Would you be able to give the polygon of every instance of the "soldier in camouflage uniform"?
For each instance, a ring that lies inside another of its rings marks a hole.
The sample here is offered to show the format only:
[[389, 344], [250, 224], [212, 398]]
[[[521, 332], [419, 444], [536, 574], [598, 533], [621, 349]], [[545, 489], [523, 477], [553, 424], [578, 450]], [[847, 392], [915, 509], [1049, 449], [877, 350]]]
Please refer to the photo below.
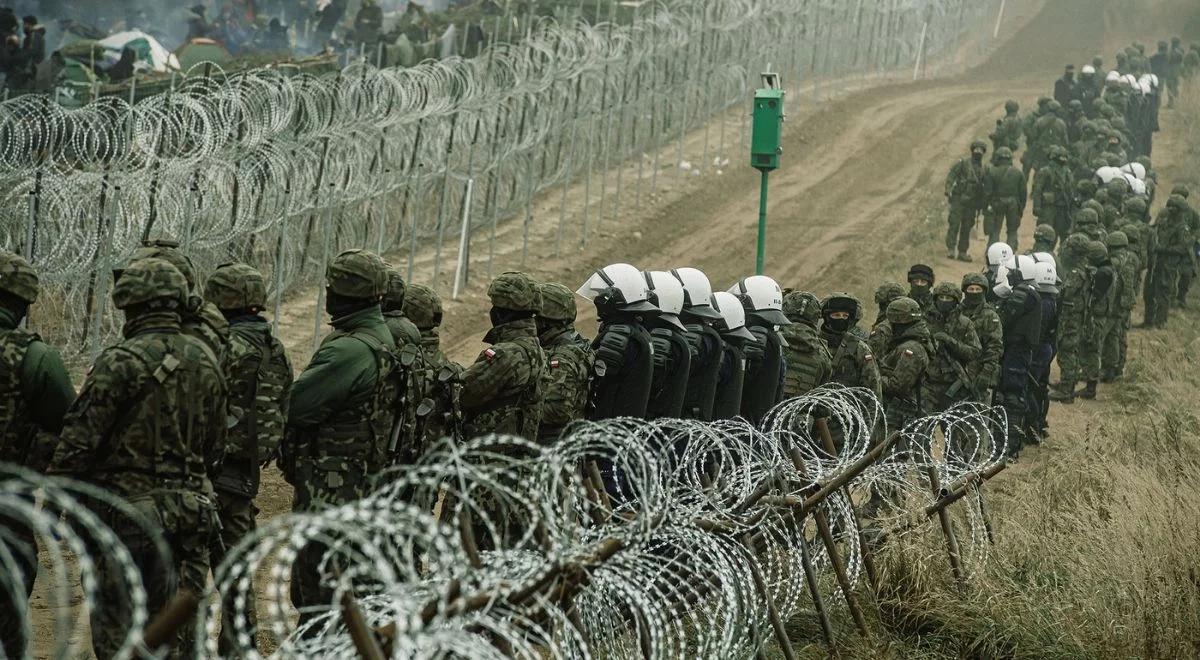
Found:
[[396, 413], [401, 417], [398, 436], [393, 438], [389, 447], [390, 460], [399, 465], [411, 465], [424, 451], [424, 442], [419, 415], [421, 405], [433, 390], [433, 367], [427, 363], [422, 346], [421, 332], [411, 320], [405, 316], [404, 309], [407, 287], [399, 271], [389, 266], [387, 291], [381, 303], [384, 320], [395, 343], [402, 385]]
[[[1090, 240], [1103, 241], [1107, 234], [1099, 220], [1099, 213], [1089, 206], [1085, 206], [1075, 214], [1073, 230], [1070, 235], [1080, 234], [1086, 237]], [[1094, 204], [1093, 201], [1088, 204]]]
[[881, 356], [885, 354], [890, 344], [892, 335], [890, 326], [887, 321], [886, 312], [890, 303], [906, 294], [904, 286], [896, 282], [889, 281], [882, 284], [878, 287], [874, 295], [874, 299], [878, 307], [878, 315], [870, 330], [867, 341], [872, 353], [877, 356]]
[[572, 292], [560, 283], [539, 284], [541, 306], [536, 319], [539, 341], [546, 355], [547, 369], [543, 376], [540, 425], [537, 438], [541, 444], [554, 444], [568, 424], [585, 416], [595, 358], [590, 342], [577, 332], [574, 325], [578, 313]]
[[[148, 611], [154, 614], [163, 608], [178, 589], [204, 594], [209, 572], [209, 546], [218, 527], [211, 478], [225, 455], [226, 392], [218, 359], [204, 343], [182, 333], [180, 315], [188, 303], [186, 278], [174, 267], [162, 259], [142, 259], [132, 263], [117, 277], [112, 294], [114, 306], [125, 312], [124, 340], [100, 353], [68, 414], [49, 472], [74, 477], [108, 490], [125, 499], [144, 518], [138, 521], [96, 502], [97, 513], [129, 550], [146, 589]], [[131, 617], [122, 570], [97, 547], [92, 548], [101, 605], [90, 612], [94, 652], [102, 660], [113, 657], [123, 641]], [[172, 645], [171, 657], [190, 655], [194, 641], [194, 623], [190, 618], [177, 632]], [[171, 556], [162, 556], [156, 539], [165, 541]]]
[[974, 141], [971, 146], [971, 157], [958, 160], [950, 169], [945, 181], [945, 195], [949, 201], [948, 226], [945, 242], [949, 258], [957, 258], [963, 261], [969, 261], [968, 253], [971, 234], [976, 218], [983, 210], [986, 203], [984, 191], [984, 178], [987, 167], [982, 159], [987, 150], [986, 144], [980, 141]]
[[1034, 254], [1044, 252], [1053, 255], [1058, 239], [1057, 233], [1052, 226], [1044, 224], [1038, 224], [1034, 231], [1034, 245], [1026, 254]]
[[1115, 271], [1110, 261], [1105, 244], [1099, 241], [1091, 241], [1088, 246], [1087, 259], [1091, 272], [1091, 286], [1088, 303], [1091, 323], [1084, 330], [1080, 342], [1080, 353], [1083, 373], [1086, 381], [1085, 388], [1077, 392], [1075, 396], [1090, 400], [1095, 398], [1101, 374], [1101, 358], [1104, 334], [1112, 325], [1119, 316], [1118, 301], [1121, 283], [1117, 280]]
[[446, 435], [453, 435], [458, 439], [460, 416], [457, 393], [463, 367], [448, 358], [441, 349], [438, 329], [442, 323], [443, 311], [440, 298], [432, 288], [415, 283], [408, 288], [404, 305], [404, 313], [419, 330], [424, 359], [421, 363], [430, 369], [430, 376], [425, 379], [431, 387], [421, 405], [426, 408], [419, 408], [420, 439], [419, 446], [425, 448]]
[[869, 390], [878, 398], [882, 396], [879, 370], [874, 353], [864, 338], [857, 324], [861, 316], [861, 305], [857, 299], [845, 293], [833, 293], [822, 302], [821, 336], [825, 341], [832, 356], [832, 370], [830, 380], [848, 387], [861, 387]]
[[1171, 194], [1164, 209], [1158, 215], [1153, 226], [1156, 248], [1153, 258], [1150, 282], [1147, 288], [1146, 304], [1147, 312], [1145, 325], [1151, 327], [1162, 327], [1166, 324], [1170, 303], [1178, 293], [1178, 283], [1182, 272], [1191, 266], [1195, 238], [1189, 226], [1189, 208], [1184, 197]]
[[[326, 269], [326, 307], [334, 331], [325, 337], [310, 362], [292, 386], [285, 436], [281, 448], [280, 465], [286, 480], [296, 488], [293, 512], [319, 511], [364, 497], [374, 486], [375, 478], [389, 463], [388, 449], [395, 424], [395, 411], [401, 385], [394, 341], [381, 313], [380, 303], [387, 290], [388, 280], [385, 263], [376, 255], [366, 250], [348, 250], [335, 257]], [[331, 604], [333, 593], [319, 569], [327, 545], [312, 541], [299, 552], [293, 572], [291, 595], [304, 623], [314, 615], [313, 608]]]
[[183, 332], [206, 343], [220, 360], [229, 342], [229, 326], [227, 321], [213, 305], [204, 301], [197, 288], [195, 269], [190, 259], [180, 250], [178, 242], [168, 239], [158, 239], [146, 242], [133, 253], [131, 261], [149, 258], [158, 258], [166, 261], [175, 267], [186, 279], [188, 290], [187, 306], [181, 312]]
[[817, 326], [821, 318], [821, 303], [812, 293], [801, 291], [789, 291], [783, 297], [782, 311], [792, 323], [779, 329], [785, 341], [784, 350], [785, 368], [783, 387], [783, 399], [789, 399], [800, 396], [828, 382], [832, 375], [832, 357], [826, 345], [820, 338]]
[[1052, 226], [1059, 237], [1066, 237], [1071, 232], [1071, 201], [1073, 197], [1074, 180], [1067, 164], [1067, 156], [1065, 150], [1056, 147], [1050, 151], [1047, 164], [1036, 171], [1033, 182], [1033, 211], [1038, 223]]
[[1000, 148], [1008, 148], [1011, 154], [1019, 149], [1022, 135], [1022, 122], [1018, 115], [1019, 103], [1011, 99], [1005, 102], [1005, 116], [997, 121], [995, 130], [989, 136], [993, 144], [993, 152], [998, 155]]
[[1190, 191], [1187, 186], [1181, 184], [1174, 187], [1171, 194], [1178, 196], [1185, 200], [1187, 219], [1186, 223], [1194, 241], [1190, 256], [1180, 274], [1174, 306], [1181, 308], [1186, 307], [1186, 298], [1197, 272], [1197, 252], [1200, 248], [1200, 215], [1191, 204], [1186, 202], [1190, 195]]
[[961, 307], [962, 314], [970, 321], [980, 344], [980, 351], [977, 357], [966, 365], [970, 391], [977, 401], [985, 402], [990, 400], [989, 393], [999, 383], [1000, 361], [1004, 350], [1003, 341], [1003, 330], [1000, 319], [994, 308], [986, 302], [986, 294], [989, 287], [986, 276], [981, 273], [968, 273], [962, 280], [961, 289], [963, 296]]
[[1014, 250], [1018, 250], [1018, 234], [1027, 199], [1027, 181], [1024, 174], [1012, 165], [1013, 153], [1007, 146], [998, 148], [991, 167], [985, 172], [983, 185], [986, 206], [985, 217], [985, 230], [988, 236], [989, 245], [1000, 241], [1000, 233], [1002, 226], [1006, 228], [1006, 241]]
[[1025, 139], [1026, 148], [1023, 152], [1020, 159], [1023, 173], [1028, 179], [1030, 172], [1041, 167], [1046, 154], [1041, 150], [1036, 131], [1037, 122], [1048, 113], [1048, 108], [1051, 98], [1043, 96], [1038, 98], [1037, 107], [1026, 115], [1022, 122], [1022, 129]]
[[[229, 418], [232, 423], [227, 432], [227, 453], [213, 484], [217, 497], [218, 512], [221, 528], [211, 549], [211, 562], [214, 570], [225, 557], [226, 552], [254, 530], [258, 508], [253, 504], [260, 485], [260, 466], [274, 459], [282, 438], [293, 377], [292, 368], [283, 345], [272, 333], [270, 323], [261, 315], [266, 303], [266, 290], [263, 275], [249, 265], [238, 263], [219, 266], [205, 283], [205, 300], [218, 308], [230, 325], [230, 337], [222, 368], [227, 380]], [[230, 616], [233, 610], [232, 596], [228, 595], [222, 607], [221, 653], [228, 654], [237, 648], [234, 625]], [[255, 624], [254, 606], [246, 607], [250, 631]]]
[[[64, 416], [75, 397], [74, 388], [57, 351], [42, 341], [36, 334], [20, 326], [39, 294], [38, 274], [22, 256], [0, 251], [0, 365], [0, 425], [0, 463], [14, 464], [36, 472], [44, 471], [54, 450], [57, 437], [62, 428]], [[26, 592], [15, 596], [27, 598], [31, 594], [37, 570], [36, 534], [25, 525], [0, 513], [0, 543], [5, 544], [20, 571], [19, 579]], [[26, 643], [23, 625], [16, 603], [11, 601], [7, 592], [0, 595], [0, 649], [10, 658], [25, 658]]]
[[1052, 387], [1049, 398], [1063, 403], [1074, 403], [1076, 385], [1083, 375], [1082, 357], [1080, 353], [1082, 339], [1088, 325], [1092, 322], [1089, 307], [1092, 274], [1087, 257], [1089, 239], [1083, 234], [1073, 234], [1063, 245], [1058, 273], [1061, 280], [1059, 304], [1059, 336], [1057, 360], [1060, 371], [1060, 382]]
[[1136, 303], [1138, 290], [1138, 255], [1130, 249], [1127, 235], [1120, 231], [1115, 231], [1109, 234], [1106, 243], [1118, 290], [1113, 297], [1112, 317], [1107, 325], [1102, 329], [1101, 352], [1101, 381], [1107, 383], [1114, 381], [1123, 374], [1123, 360], [1132, 310]]
[[887, 321], [892, 330], [892, 339], [879, 364], [884, 405], [889, 432], [902, 429], [906, 424], [924, 414], [921, 398], [922, 380], [931, 360], [931, 337], [920, 307], [912, 298], [902, 297], [893, 301], [888, 308]]
[[933, 305], [933, 297], [931, 292], [936, 280], [932, 268], [924, 264], [913, 264], [907, 274], [907, 280], [909, 284], [908, 297], [914, 300], [925, 310], [929, 310]]
[[941, 282], [933, 289], [933, 304], [924, 313], [934, 348], [922, 385], [921, 401], [925, 413], [941, 412], [960, 402], [974, 398], [973, 386], [967, 368], [980, 357], [981, 346], [973, 324], [960, 310], [963, 294], [959, 287], [950, 282]]

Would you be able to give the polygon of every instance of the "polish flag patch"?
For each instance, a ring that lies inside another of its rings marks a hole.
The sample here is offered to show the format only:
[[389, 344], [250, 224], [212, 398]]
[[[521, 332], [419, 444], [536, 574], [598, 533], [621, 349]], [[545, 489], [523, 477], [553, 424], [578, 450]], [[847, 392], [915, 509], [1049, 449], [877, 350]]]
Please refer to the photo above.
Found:
[[483, 354], [486, 360], [492, 361], [497, 354], [495, 350], [491, 348], [487, 348]]

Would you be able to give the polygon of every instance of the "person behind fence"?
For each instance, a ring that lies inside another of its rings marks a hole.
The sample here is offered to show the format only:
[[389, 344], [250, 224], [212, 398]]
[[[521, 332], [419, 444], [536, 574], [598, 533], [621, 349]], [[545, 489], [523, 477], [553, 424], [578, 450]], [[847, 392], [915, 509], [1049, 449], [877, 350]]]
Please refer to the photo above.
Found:
[[886, 321], [890, 328], [891, 339], [879, 365], [883, 398], [889, 432], [900, 430], [911, 421], [925, 414], [921, 399], [922, 382], [931, 360], [933, 348], [929, 330], [919, 304], [910, 298], [900, 297], [889, 304]]
[[[182, 333], [180, 313], [187, 303], [187, 284], [183, 275], [167, 261], [152, 258], [137, 260], [115, 274], [113, 305], [126, 314], [122, 341], [100, 353], [68, 415], [48, 473], [76, 478], [105, 489], [125, 500], [137, 514], [136, 518], [96, 501], [97, 514], [129, 551], [146, 591], [146, 608], [153, 618], [179, 590], [199, 596], [205, 592], [210, 567], [209, 547], [218, 525], [211, 480], [224, 457], [227, 413], [226, 388], [218, 359], [204, 344]], [[124, 568], [92, 540], [88, 552], [95, 560], [100, 604], [90, 611], [93, 649], [100, 660], [114, 657], [124, 641], [132, 613], [126, 588]], [[179, 628], [170, 643], [172, 658], [189, 654], [194, 643], [194, 621], [190, 619]]]
[[831, 381], [847, 387], [860, 387], [871, 391], [878, 399], [881, 395], [878, 365], [873, 351], [867, 343], [862, 330], [858, 323], [861, 319], [862, 307], [860, 302], [850, 294], [837, 292], [831, 294], [822, 302], [820, 334], [831, 354]]
[[535, 320], [539, 341], [546, 355], [547, 367], [543, 374], [541, 416], [537, 439], [541, 444], [552, 444], [556, 442], [567, 425], [585, 417], [587, 404], [596, 357], [589, 341], [578, 333], [574, 324], [578, 313], [573, 292], [559, 283], [539, 284], [540, 307]]
[[152, 258], [162, 259], [173, 265], [184, 275], [188, 289], [187, 303], [181, 313], [183, 333], [203, 341], [221, 360], [227, 348], [230, 331], [228, 321], [213, 304], [204, 300], [198, 288], [194, 265], [189, 257], [181, 250], [178, 242], [166, 237], [145, 242], [131, 255], [133, 260]]
[[[364, 497], [372, 489], [376, 475], [388, 466], [388, 448], [395, 421], [395, 409], [400, 387], [394, 341], [381, 313], [380, 303], [387, 291], [388, 276], [385, 264], [376, 254], [363, 250], [348, 250], [336, 256], [326, 268], [326, 308], [334, 331], [325, 337], [311, 360], [295, 380], [291, 392], [286, 428], [279, 461], [284, 477], [295, 489], [293, 513], [316, 512]], [[292, 601], [300, 613], [301, 635], [316, 633], [302, 626], [332, 600], [331, 576], [319, 572], [327, 545], [314, 541], [301, 549], [296, 559], [291, 586]]]
[[715, 292], [712, 296], [712, 308], [722, 315], [722, 320], [715, 322], [714, 326], [721, 335], [723, 343], [722, 361], [713, 406], [713, 420], [733, 419], [740, 415], [743, 396], [748, 353], [755, 356], [761, 351], [756, 336], [747, 329], [744, 308], [738, 299], [728, 292]]
[[1003, 329], [1001, 321], [994, 307], [987, 302], [986, 295], [988, 287], [987, 278], [981, 273], [969, 273], [962, 278], [960, 289], [962, 295], [961, 312], [971, 323], [980, 344], [979, 355], [966, 365], [967, 382], [970, 393], [974, 400], [981, 402], [990, 401], [991, 392], [999, 383], [1000, 362], [1003, 351]]
[[753, 276], [742, 279], [727, 291], [740, 301], [745, 311], [747, 328], [756, 338], [756, 353], [748, 353], [742, 395], [741, 416], [753, 424], [759, 424], [782, 397], [782, 387], [785, 369], [783, 347], [783, 341], [777, 328], [791, 324], [782, 311], [782, 290], [776, 281], [766, 276]]
[[[37, 300], [41, 289], [38, 273], [22, 256], [0, 251], [0, 384], [0, 462], [39, 472], [45, 471], [55, 449], [56, 438], [63, 426], [63, 418], [75, 397], [75, 391], [59, 353], [23, 325], [30, 308]], [[9, 585], [7, 579], [0, 579], [1, 583], [14, 589], [12, 596], [18, 599], [31, 595], [38, 567], [36, 537], [33, 530], [4, 514], [0, 514], [0, 538], [11, 554], [16, 583]], [[16, 602], [12, 601], [8, 592], [0, 591], [0, 648], [8, 658], [25, 658], [26, 642], [23, 624]]]
[[640, 271], [631, 265], [618, 263], [598, 270], [575, 292], [594, 303], [600, 324], [596, 337], [592, 343], [596, 361], [589, 401], [587, 419], [598, 420], [619, 417], [645, 418], [653, 379], [652, 338], [640, 321], [641, 317], [657, 314], [659, 309], [650, 302], [645, 280]]
[[440, 345], [439, 328], [442, 324], [443, 310], [440, 298], [432, 288], [419, 284], [411, 284], [406, 293], [403, 312], [421, 332], [421, 342], [424, 359], [421, 363], [432, 372], [425, 380], [431, 384], [431, 390], [427, 392], [418, 409], [418, 419], [420, 427], [418, 447], [427, 450], [431, 444], [447, 435], [461, 441], [461, 418], [458, 396], [462, 367], [447, 357]]
[[401, 372], [399, 377], [403, 382], [397, 407], [397, 413], [400, 417], [398, 432], [389, 441], [390, 460], [395, 464], [406, 465], [413, 463], [423, 450], [422, 443], [424, 439], [419, 429], [418, 411], [432, 387], [433, 369], [426, 362], [420, 331], [404, 312], [407, 285], [399, 271], [389, 265], [387, 292], [383, 298], [381, 305], [383, 316], [396, 347], [398, 365]]
[[922, 381], [920, 395], [924, 412], [931, 413], [947, 410], [959, 402], [974, 399], [973, 384], [967, 369], [980, 356], [981, 346], [972, 321], [964, 315], [962, 308], [963, 292], [953, 282], [940, 282], [932, 292], [933, 304], [923, 312], [934, 349]]
[[987, 169], [984, 176], [984, 191], [986, 207], [985, 216], [985, 228], [989, 244], [1001, 241], [1000, 233], [1003, 228], [1006, 232], [1005, 240], [1014, 250], [1018, 249], [1018, 234], [1027, 199], [1027, 182], [1023, 173], [1012, 164], [1013, 156], [1011, 149], [1005, 145], [996, 150], [992, 166]]
[[684, 418], [710, 422], [713, 418], [713, 407], [723, 359], [723, 339], [714, 325], [724, 318], [711, 306], [712, 294], [711, 285], [704, 273], [694, 268], [679, 268], [671, 271], [684, 288], [684, 306], [679, 319], [684, 322], [694, 349], [682, 414]]
[[[266, 305], [266, 288], [262, 274], [246, 263], [220, 265], [205, 282], [204, 292], [206, 301], [215, 305], [230, 323], [230, 341], [222, 365], [228, 386], [228, 414], [231, 425], [227, 432], [227, 453], [213, 482], [221, 526], [210, 551], [214, 570], [237, 543], [254, 531], [258, 508], [253, 504], [261, 483], [260, 466], [274, 460], [282, 439], [293, 376], [292, 367], [282, 342], [272, 334], [270, 323], [261, 315]], [[231, 654], [238, 647], [232, 615], [235, 610], [232, 595], [227, 593], [222, 606], [222, 622], [219, 649], [222, 654]], [[249, 620], [250, 644], [254, 644], [255, 607], [250, 606], [243, 609]]]
[[814, 294], [804, 291], [789, 291], [784, 294], [782, 311], [791, 323], [780, 328], [779, 332], [783, 335], [785, 371], [782, 398], [787, 399], [799, 397], [829, 382], [832, 376], [832, 358], [827, 345], [820, 336], [818, 328], [821, 318], [821, 302]]
[[686, 295], [682, 285], [671, 273], [664, 271], [645, 271], [644, 275], [651, 302], [660, 309], [660, 314], [643, 319], [643, 323], [651, 335], [653, 349], [654, 373], [646, 415], [646, 419], [681, 418], [687, 391], [687, 384], [690, 377], [692, 347], [686, 328], [679, 317], [683, 310]]

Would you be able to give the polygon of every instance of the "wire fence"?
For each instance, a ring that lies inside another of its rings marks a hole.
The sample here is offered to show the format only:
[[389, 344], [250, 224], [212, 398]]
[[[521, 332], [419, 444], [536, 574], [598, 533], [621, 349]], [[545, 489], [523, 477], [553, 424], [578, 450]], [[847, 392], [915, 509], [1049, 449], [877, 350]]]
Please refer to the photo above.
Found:
[[[748, 138], [745, 116], [712, 129], [712, 119], [746, 107], [758, 73], [769, 67], [782, 73], [789, 88], [843, 84], [852, 76], [922, 67], [929, 58], [955, 47], [969, 30], [988, 31], [993, 0], [778, 1], [742, 0], [644, 2], [624, 24], [562, 24], [548, 19], [527, 24], [526, 34], [495, 44], [474, 58], [428, 61], [412, 68], [375, 68], [363, 59], [329, 75], [289, 74], [285, 68], [264, 68], [227, 76], [211, 66], [196, 67], [164, 93], [131, 104], [108, 96], [76, 109], [62, 108], [44, 96], [22, 96], [0, 104], [0, 179], [5, 183], [0, 215], [0, 244], [31, 258], [51, 290], [36, 320], [42, 333], [76, 357], [95, 353], [120, 327], [105, 301], [113, 269], [146, 237], [178, 238], [203, 274], [226, 260], [246, 260], [266, 273], [276, 308], [287, 288], [320, 275], [329, 257], [346, 247], [366, 247], [394, 255], [411, 276], [417, 251], [432, 245], [435, 281], [468, 248], [470, 233], [488, 234], [488, 270], [492, 271], [498, 221], [512, 217], [523, 223], [520, 249], [505, 252], [527, 260], [534, 200], [548, 194], [562, 196], [552, 248], [588, 240], [602, 224], [656, 189], [663, 171], [679, 177], [688, 132], [707, 126], [697, 162], [706, 164]], [[568, 208], [566, 189], [578, 181], [587, 187], [581, 208]], [[637, 157], [636, 176], [611, 166]]]
[[[835, 608], [847, 607], [864, 635], [867, 629], [858, 599], [863, 578], [876, 588], [875, 549], [938, 518], [946, 551], [956, 578], [967, 582], [985, 563], [991, 534], [981, 486], [1005, 466], [1004, 411], [967, 403], [883, 437], [882, 408], [868, 391], [831, 386], [779, 405], [759, 429], [739, 420], [719, 422], [615, 420], [577, 424], [552, 448], [516, 438], [489, 436], [458, 444], [446, 440], [417, 464], [383, 474], [381, 488], [367, 498], [316, 513], [279, 515], [236, 546], [215, 573], [214, 591], [199, 599], [196, 657], [215, 657], [221, 604], [232, 606], [240, 656], [261, 657], [252, 642], [263, 629], [279, 642], [279, 657], [750, 658], [772, 640], [791, 658], [785, 622], [799, 613], [818, 615], [829, 643], [835, 642], [828, 619]], [[93, 600], [96, 562], [118, 567], [136, 614], [126, 633], [126, 648], [135, 648], [163, 616], [148, 611], [138, 572], [114, 534], [96, 526], [87, 509], [69, 502], [82, 486], [20, 473], [0, 480], [0, 511], [35, 529], [54, 558], [60, 550], [46, 541], [53, 531], [78, 558], [85, 607], [104, 606]], [[316, 548], [331, 601], [313, 606], [298, 626], [288, 596], [295, 558]], [[66, 608], [76, 572], [57, 559], [44, 575], [55, 626], [71, 626], [83, 610]], [[877, 501], [868, 530], [858, 515], [867, 499]], [[84, 533], [102, 552], [90, 557], [74, 539]], [[69, 635], [56, 635], [55, 657], [66, 657]], [[245, 609], [265, 611], [253, 628]], [[1, 576], [19, 574], [0, 557]]]

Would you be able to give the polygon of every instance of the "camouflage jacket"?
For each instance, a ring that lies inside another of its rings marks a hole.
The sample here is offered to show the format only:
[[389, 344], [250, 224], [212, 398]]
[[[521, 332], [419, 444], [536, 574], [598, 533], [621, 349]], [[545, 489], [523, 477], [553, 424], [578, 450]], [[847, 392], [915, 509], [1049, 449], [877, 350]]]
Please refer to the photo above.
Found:
[[994, 133], [991, 135], [994, 147], [993, 151], [1001, 147], [1007, 147], [1015, 153], [1019, 148], [1023, 132], [1022, 121], [1016, 114], [1008, 115], [998, 121]]
[[1153, 226], [1155, 237], [1157, 255], [1166, 255], [1188, 257], [1192, 254], [1195, 238], [1189, 225], [1190, 215], [1185, 211], [1174, 211], [1169, 208], [1164, 208], [1158, 215]]
[[800, 396], [828, 382], [832, 375], [832, 357], [826, 344], [822, 341], [816, 328], [803, 323], [795, 323], [781, 327], [780, 332], [785, 342], [783, 349], [785, 364], [785, 370], [783, 380], [783, 398], [788, 399]]
[[992, 388], [999, 382], [1000, 363], [1004, 348], [1003, 341], [1003, 328], [999, 316], [993, 307], [985, 302], [973, 306], [963, 305], [962, 312], [971, 321], [980, 345], [980, 352], [977, 358], [967, 363], [966, 370], [972, 381], [972, 386], [977, 395], [982, 395], [985, 390]]
[[417, 327], [401, 312], [393, 311], [383, 313], [384, 320], [390, 332], [397, 347], [400, 347], [406, 344], [420, 345], [421, 341], [421, 334]]
[[881, 386], [880, 375], [874, 353], [866, 341], [856, 334], [857, 326], [841, 335], [837, 335], [822, 331], [822, 337], [831, 353], [831, 372], [830, 381], [849, 387], [860, 387], [870, 390], [877, 398], [881, 396]]
[[[293, 383], [288, 409], [287, 427], [281, 448], [281, 466], [290, 482], [312, 481], [317, 485], [315, 493], [323, 502], [334, 503], [359, 497], [369, 489], [372, 477], [386, 465], [388, 447], [395, 415], [394, 409], [399, 387], [395, 380], [397, 372], [394, 343], [377, 304], [332, 320], [334, 332], [326, 336], [308, 365]], [[298, 492], [297, 508], [305, 509], [315, 502], [301, 502]]]
[[590, 342], [578, 334], [572, 324], [545, 332], [539, 339], [546, 355], [547, 365], [542, 384], [541, 419], [538, 435], [539, 440], [555, 440], [566, 425], [585, 416], [595, 358]]
[[1034, 175], [1032, 197], [1034, 214], [1039, 215], [1052, 208], [1061, 210], [1070, 208], [1073, 193], [1074, 183], [1068, 169], [1057, 164], [1052, 164], [1037, 170]]
[[272, 458], [282, 440], [293, 378], [292, 367], [281, 342], [272, 335], [269, 323], [258, 315], [234, 320], [230, 325], [231, 334], [223, 365], [228, 387], [228, 410], [231, 426], [227, 433], [228, 452], [213, 485], [217, 491], [243, 497], [254, 497], [258, 491], [261, 464]]
[[[971, 320], [957, 310], [944, 316], [935, 312], [926, 312], [926, 322], [935, 350], [930, 357], [930, 363], [926, 371], [926, 384], [933, 386], [947, 386], [961, 380], [960, 372], [965, 373], [968, 366], [979, 357], [981, 350], [980, 343]], [[961, 382], [962, 393], [967, 394], [973, 383]]]
[[1049, 113], [1038, 119], [1034, 127], [1036, 145], [1040, 153], [1047, 154], [1052, 146], [1068, 147], [1068, 133], [1066, 123], [1056, 115]]
[[492, 433], [516, 435], [529, 439], [536, 438], [540, 420], [541, 385], [546, 366], [546, 356], [537, 340], [535, 321], [529, 317], [493, 327], [483, 340], [493, 345], [481, 353], [473, 364], [463, 372], [461, 402], [464, 418], [464, 433], [469, 438]]
[[1136, 304], [1137, 298], [1140, 291], [1139, 272], [1139, 259], [1137, 254], [1127, 249], [1122, 248], [1113, 250], [1110, 254], [1110, 259], [1117, 279], [1120, 283], [1120, 290], [1116, 298], [1117, 312], [1122, 314], [1130, 312]]
[[457, 430], [460, 412], [457, 408], [455, 391], [461, 382], [462, 366], [450, 360], [440, 348], [440, 338], [435, 327], [422, 332], [422, 348], [426, 363], [433, 371], [434, 378], [425, 396], [432, 408], [420, 416], [423, 439], [418, 449], [422, 454], [432, 443]]
[[952, 203], [965, 205], [972, 208], [981, 209], [985, 205], [984, 190], [984, 179], [987, 168], [983, 163], [976, 165], [971, 157], [959, 159], [951, 168], [945, 180], [945, 193]]
[[1119, 302], [1122, 295], [1121, 289], [1124, 283], [1120, 281], [1110, 261], [1092, 269], [1092, 279], [1088, 305], [1093, 319], [1111, 319], [1120, 315]]
[[100, 353], [67, 417], [49, 472], [70, 475], [130, 497], [167, 489], [185, 489], [208, 494], [212, 492], [210, 477], [225, 456], [226, 392], [219, 363], [207, 346], [182, 332], [179, 315], [161, 310], [127, 320], [124, 341]]
[[18, 328], [16, 320], [9, 311], [0, 307], [0, 423], [4, 431], [0, 435], [0, 462], [14, 463], [36, 471], [44, 471], [55, 448], [56, 439], [63, 426], [63, 418], [75, 397], [75, 392], [59, 354], [34, 334]]
[[885, 319], [877, 321], [871, 330], [866, 341], [871, 352], [877, 356], [881, 356], [886, 355], [890, 347], [892, 336], [892, 331], [890, 323]]
[[899, 336], [892, 339], [884, 356], [879, 363], [881, 382], [885, 409], [894, 406], [912, 411], [920, 411], [920, 391], [923, 378], [930, 362], [930, 341], [928, 329], [923, 321], [916, 321]]
[[182, 329], [183, 333], [204, 342], [219, 360], [223, 360], [230, 338], [230, 326], [228, 322], [215, 305], [204, 301], [196, 296], [190, 296], [189, 305], [182, 315]]
[[410, 464], [424, 451], [425, 441], [422, 420], [418, 419], [423, 402], [432, 395], [438, 375], [436, 366], [429, 362], [423, 347], [421, 331], [399, 311], [383, 312], [384, 320], [395, 344], [402, 383], [396, 414], [400, 415], [398, 435], [391, 450], [391, 460], [400, 464]]
[[1062, 281], [1060, 288], [1059, 309], [1060, 326], [1067, 327], [1084, 322], [1088, 317], [1088, 304], [1090, 296], [1091, 282], [1091, 273], [1089, 268], [1080, 264], [1064, 264], [1063, 268], [1059, 270], [1059, 276]]
[[1019, 209], [1023, 212], [1027, 199], [1027, 183], [1024, 173], [1019, 169], [1009, 164], [995, 165], [989, 167], [984, 177], [984, 192], [986, 203], [990, 205], [999, 201], [1010, 200], [1016, 203]]

